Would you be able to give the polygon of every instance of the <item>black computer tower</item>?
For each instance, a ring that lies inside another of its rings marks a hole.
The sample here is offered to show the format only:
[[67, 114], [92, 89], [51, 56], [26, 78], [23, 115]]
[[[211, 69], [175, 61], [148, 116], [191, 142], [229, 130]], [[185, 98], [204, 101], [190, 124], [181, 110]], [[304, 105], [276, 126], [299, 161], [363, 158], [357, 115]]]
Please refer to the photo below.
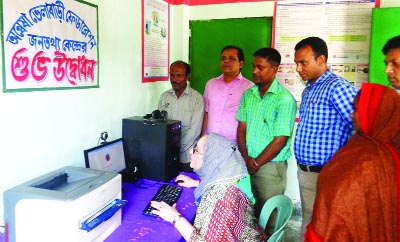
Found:
[[122, 134], [124, 141], [128, 170], [134, 171], [140, 177], [156, 180], [168, 181], [177, 176], [179, 167], [180, 153], [181, 129], [181, 122], [174, 120], [149, 120], [142, 117], [130, 117], [122, 120]]

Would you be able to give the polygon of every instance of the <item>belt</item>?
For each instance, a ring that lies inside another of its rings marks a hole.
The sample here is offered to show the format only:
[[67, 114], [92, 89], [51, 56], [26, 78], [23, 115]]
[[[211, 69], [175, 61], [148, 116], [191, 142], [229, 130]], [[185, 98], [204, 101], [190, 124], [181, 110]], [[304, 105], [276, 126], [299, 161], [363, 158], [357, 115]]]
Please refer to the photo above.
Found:
[[298, 163], [298, 167], [302, 170], [307, 172], [311, 172], [320, 173], [321, 169], [322, 171], [323, 165], [321, 166], [319, 166], [305, 165]]

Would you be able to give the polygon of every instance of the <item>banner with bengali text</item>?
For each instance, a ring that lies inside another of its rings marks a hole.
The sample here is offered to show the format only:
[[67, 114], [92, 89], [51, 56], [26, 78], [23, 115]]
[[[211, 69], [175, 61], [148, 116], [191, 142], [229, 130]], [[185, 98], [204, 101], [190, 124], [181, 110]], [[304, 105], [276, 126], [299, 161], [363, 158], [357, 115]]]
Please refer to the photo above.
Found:
[[99, 67], [98, 62], [98, 6], [83, 1], [63, 0], [43, 1], [39, 0], [2, 0], [2, 17], [3, 70], [3, 92], [40, 91], [44, 90], [90, 88], [99, 87], [98, 74]]

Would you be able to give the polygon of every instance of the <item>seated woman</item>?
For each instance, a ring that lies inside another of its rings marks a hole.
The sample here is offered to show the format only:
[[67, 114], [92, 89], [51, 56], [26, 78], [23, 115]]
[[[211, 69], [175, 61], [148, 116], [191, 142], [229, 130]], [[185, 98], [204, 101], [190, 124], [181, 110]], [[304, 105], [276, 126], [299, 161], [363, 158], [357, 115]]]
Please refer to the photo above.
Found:
[[181, 180], [180, 186], [191, 187], [196, 187], [194, 194], [196, 201], [199, 205], [193, 225], [184, 218], [177, 210], [175, 206], [170, 206], [163, 202], [152, 201], [153, 213], [157, 214], [166, 221], [171, 222], [187, 241], [265, 241], [265, 236], [258, 224], [254, 214], [252, 204], [254, 200], [251, 190], [250, 179], [245, 163], [240, 153], [235, 145], [221, 135], [211, 133], [210, 135], [203, 136], [193, 148], [190, 165], [199, 176], [201, 181], [191, 179], [190, 177], [183, 175], [177, 176], [176, 181]]
[[399, 222], [400, 161], [399, 157], [400, 151], [400, 95], [393, 89], [377, 84], [364, 83], [359, 94], [354, 101], [354, 110], [352, 117], [356, 132], [345, 146], [336, 153], [322, 170], [317, 183], [317, 193], [311, 222], [308, 226], [305, 236], [306, 241], [367, 241], [371, 242], [378, 241], [400, 241]]

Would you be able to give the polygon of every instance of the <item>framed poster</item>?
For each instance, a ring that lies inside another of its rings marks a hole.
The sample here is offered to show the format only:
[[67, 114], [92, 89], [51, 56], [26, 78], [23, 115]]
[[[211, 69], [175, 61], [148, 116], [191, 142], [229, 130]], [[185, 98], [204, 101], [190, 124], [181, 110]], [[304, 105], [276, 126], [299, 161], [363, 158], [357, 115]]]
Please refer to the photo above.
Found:
[[162, 0], [142, 0], [142, 83], [148, 82], [165, 81], [169, 80], [169, 75], [168, 71], [169, 67], [169, 4]]
[[70, 0], [56, 0], [49, 2], [42, 0], [1, 0], [2, 16], [3, 70], [3, 92], [40, 91], [44, 90], [90, 88], [99, 87], [98, 74], [99, 67], [98, 62], [98, 11], [97, 6], [80, 0], [76, 1]]
[[368, 81], [369, 53], [371, 26], [371, 18], [372, 10], [376, 5], [377, 0], [331, 0], [309, 1], [282, 1], [276, 2], [274, 21], [273, 47], [277, 49], [282, 55], [282, 61], [277, 76], [278, 80], [292, 93], [299, 103], [301, 100], [301, 95], [307, 83], [300, 79], [294, 63], [294, 47], [301, 40], [310, 36], [316, 36], [325, 40], [328, 46], [328, 66], [332, 72], [341, 76], [346, 79], [357, 88], [360, 88], [362, 83]]

